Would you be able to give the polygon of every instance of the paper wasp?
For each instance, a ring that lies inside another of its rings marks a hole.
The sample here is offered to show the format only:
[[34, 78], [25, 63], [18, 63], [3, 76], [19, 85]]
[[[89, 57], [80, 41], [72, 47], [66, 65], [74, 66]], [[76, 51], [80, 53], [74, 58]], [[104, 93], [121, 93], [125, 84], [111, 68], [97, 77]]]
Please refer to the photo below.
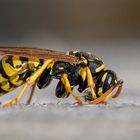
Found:
[[[56, 91], [55, 95], [59, 98], [67, 97], [71, 94], [77, 101], [78, 105], [82, 105], [83, 102], [79, 96], [73, 92], [73, 88], [78, 85], [78, 91], [83, 93], [84, 100], [90, 104], [105, 103], [112, 94], [114, 88], [118, 87], [116, 94], [112, 97], [116, 97], [121, 93], [122, 85], [123, 81], [117, 79], [115, 72], [111, 70], [105, 70], [105, 66], [101, 59], [94, 54], [80, 51], [71, 51], [67, 53], [54, 51], [50, 50], [33, 48], [23, 47], [0, 47], [0, 54], [4, 55], [0, 62], [0, 95], [3, 95], [14, 90], [18, 87], [22, 85], [23, 86], [17, 97], [9, 103], [2, 105], [5, 107], [11, 106], [17, 103], [22, 96], [28, 86], [32, 84], [32, 89], [28, 100], [26, 101], [29, 105], [34, 94], [36, 84], [40, 90], [41, 89], [47, 87], [50, 83], [53, 78], [59, 79], [59, 81], [56, 87]], [[88, 91], [85, 89], [90, 89]]]

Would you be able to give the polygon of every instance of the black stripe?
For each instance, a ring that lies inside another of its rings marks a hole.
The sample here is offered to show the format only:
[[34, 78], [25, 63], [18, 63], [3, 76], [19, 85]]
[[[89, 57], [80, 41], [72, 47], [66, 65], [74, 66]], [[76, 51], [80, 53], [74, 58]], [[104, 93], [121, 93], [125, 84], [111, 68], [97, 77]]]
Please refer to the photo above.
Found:
[[30, 58], [24, 57], [20, 57], [20, 59], [22, 63], [23, 65], [23, 63], [27, 63], [29, 59]]
[[[7, 83], [8, 81], [10, 88], [8, 89], [13, 88], [17, 88], [18, 86], [13, 85], [8, 79]], [[9, 92], [10, 91], [7, 91], [1, 88], [1, 84], [0, 86], [0, 92], [3, 91], [1, 92], [5, 94]]]
[[39, 59], [39, 66], [42, 66], [44, 63], [44, 59]]
[[[0, 84], [0, 94], [3, 94], [4, 96], [4, 94], [8, 93], [8, 92], [2, 89]], [[2, 96], [2, 95], [1, 95], [1, 96]]]
[[13, 56], [8, 56], [8, 58], [5, 62], [9, 64], [13, 67], [14, 67], [12, 59], [13, 59]]
[[25, 82], [29, 76], [30, 77], [32, 75], [32, 71], [27, 70], [25, 73], [19, 75], [20, 79], [18, 80], [23, 80], [23, 82]]
[[[11, 83], [9, 79], [9, 78], [5, 72], [3, 68], [2, 62], [0, 60], [0, 73], [3, 75], [1, 76], [8, 80], [9, 85], [10, 83], [10, 88], [16, 88], [17, 86]], [[6, 92], [8, 91], [3, 90]], [[0, 85], [0, 87], [1, 87], [1, 86]]]
[[9, 78], [5, 72], [3, 68], [2, 62], [0, 60], [0, 72], [4, 78], [9, 79]]

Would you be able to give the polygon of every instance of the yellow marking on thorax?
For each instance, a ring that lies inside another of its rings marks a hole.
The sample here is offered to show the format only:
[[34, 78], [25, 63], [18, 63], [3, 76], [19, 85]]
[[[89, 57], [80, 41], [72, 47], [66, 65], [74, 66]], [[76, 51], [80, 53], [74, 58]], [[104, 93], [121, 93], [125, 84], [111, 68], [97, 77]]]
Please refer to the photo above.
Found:
[[103, 64], [95, 70], [97, 71], [95, 72], [99, 72], [105, 68], [105, 65]]
[[57, 69], [61, 70], [64, 70], [64, 67], [60, 67]]
[[102, 78], [102, 82], [104, 82], [107, 76], [107, 73], [105, 73]]
[[82, 78], [83, 81], [85, 81], [86, 77], [86, 71], [82, 68], [81, 68], [78, 73], [79, 73], [79, 74]]
[[75, 50], [71, 53], [75, 54], [79, 52], [78, 50]]
[[87, 64], [88, 62], [86, 58], [82, 56], [81, 58], [84, 63]]
[[[88, 63], [87, 59], [85, 57], [81, 56], [81, 60], [86, 64]], [[73, 51], [73, 54], [80, 53], [78, 50], [74, 50], [76, 51]]]

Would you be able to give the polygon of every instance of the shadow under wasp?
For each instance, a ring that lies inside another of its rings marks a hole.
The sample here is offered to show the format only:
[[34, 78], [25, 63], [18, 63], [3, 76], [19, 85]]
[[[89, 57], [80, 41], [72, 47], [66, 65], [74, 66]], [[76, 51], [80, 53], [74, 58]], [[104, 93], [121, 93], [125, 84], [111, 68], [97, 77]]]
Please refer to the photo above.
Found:
[[63, 52], [59, 52], [50, 50], [34, 48], [22, 47], [9, 47], [3, 46], [5, 47], [0, 47], [0, 55], [4, 55], [0, 62], [0, 95], [3, 95], [14, 90], [18, 87], [22, 85], [23, 86], [21, 90], [16, 98], [10, 102], [3, 105], [3, 107], [8, 107], [13, 105], [17, 103], [22, 96], [28, 86], [32, 85], [31, 93], [27, 101], [28, 104], [30, 104], [32, 97], [33, 97], [36, 85], [40, 90], [48, 86], [53, 78], [58, 79], [59, 81], [56, 87], [55, 95], [59, 98], [63, 98], [72, 95], [75, 99], [77, 101], [78, 105], [82, 105], [83, 103], [81, 99], [78, 95], [73, 92], [73, 88], [78, 85], [78, 91], [83, 94], [84, 100], [90, 104], [106, 103], [111, 96], [114, 89], [118, 87], [117, 92], [111, 97], [115, 98], [121, 93], [123, 81], [122, 80], [118, 80], [116, 75], [114, 71], [110, 70], [105, 70], [105, 66], [102, 60], [94, 54], [89, 52], [75, 51], [71, 51], [67, 53]]

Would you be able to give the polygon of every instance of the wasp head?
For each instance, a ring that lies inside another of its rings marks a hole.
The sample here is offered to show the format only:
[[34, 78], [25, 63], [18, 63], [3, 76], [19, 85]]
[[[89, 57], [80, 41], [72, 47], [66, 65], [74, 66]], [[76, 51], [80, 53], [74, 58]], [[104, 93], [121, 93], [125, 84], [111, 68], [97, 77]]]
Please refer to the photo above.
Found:
[[[111, 70], [104, 70], [106, 71], [102, 71], [100, 75], [98, 77], [95, 84], [95, 92], [98, 98], [99, 97], [101, 96], [112, 88], [112, 89], [111, 93], [116, 87], [119, 87], [116, 93], [117, 94], [116, 98], [120, 93], [122, 88], [123, 81], [122, 80], [118, 80], [118, 79], [115, 72]], [[84, 97], [86, 101], [90, 101], [93, 100], [92, 97], [91, 93], [88, 87], [83, 93], [84, 93]]]

